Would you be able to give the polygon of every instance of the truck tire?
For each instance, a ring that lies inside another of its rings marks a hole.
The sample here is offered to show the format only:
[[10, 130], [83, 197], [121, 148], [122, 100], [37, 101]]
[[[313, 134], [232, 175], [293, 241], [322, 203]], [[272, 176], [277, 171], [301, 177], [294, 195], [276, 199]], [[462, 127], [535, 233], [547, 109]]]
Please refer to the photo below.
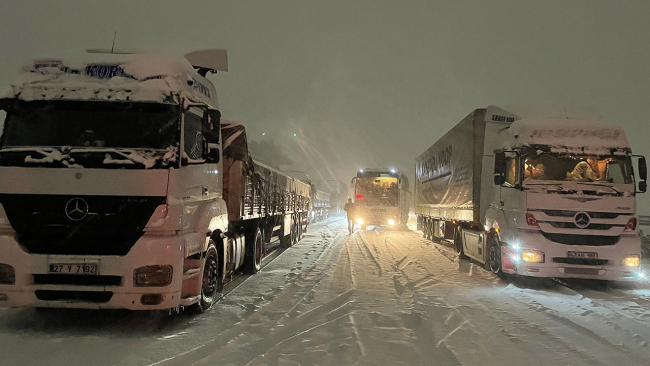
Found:
[[292, 221], [293, 221], [292, 225], [291, 236], [291, 244], [292, 246], [298, 243], [298, 228], [299, 224], [297, 216], [294, 216]]
[[205, 255], [205, 259], [202, 274], [202, 279], [201, 294], [198, 303], [194, 305], [194, 310], [198, 312], [204, 312], [208, 310], [219, 297], [218, 292], [219, 288], [221, 288], [222, 278], [219, 272], [219, 258], [213, 241], [211, 239]]
[[248, 243], [249, 237], [253, 245], [246, 245], [245, 251], [246, 250], [244, 262], [243, 271], [246, 274], [254, 274], [259, 272], [261, 268], [261, 262], [263, 254], [263, 239], [261, 231], [257, 226], [252, 232], [252, 234], [246, 238]]
[[500, 277], [503, 277], [503, 274], [501, 266], [501, 247], [499, 242], [495, 235], [490, 235], [489, 240], [488, 257], [486, 261], [486, 269], [490, 270], [493, 273]]
[[457, 227], [455, 231], [454, 240], [454, 246], [456, 250], [456, 252], [459, 257], [459, 259], [466, 259], [467, 257], [464, 253], [463, 247], [462, 236], [462, 229], [461, 227]]

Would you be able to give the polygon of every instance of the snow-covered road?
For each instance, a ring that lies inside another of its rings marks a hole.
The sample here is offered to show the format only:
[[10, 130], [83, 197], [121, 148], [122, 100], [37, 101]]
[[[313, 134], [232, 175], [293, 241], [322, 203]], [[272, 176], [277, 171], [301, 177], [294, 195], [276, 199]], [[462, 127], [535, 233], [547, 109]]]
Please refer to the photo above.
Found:
[[331, 219], [312, 228], [305, 239], [270, 262], [261, 273], [247, 279], [205, 314], [168, 318], [138, 313], [64, 310], [0, 309], [0, 365], [410, 365], [650, 365], [650, 287], [611, 288], [588, 284], [572, 284], [568, 287], [549, 281], [526, 285], [504, 282], [474, 263], [458, 259], [451, 248], [425, 240], [418, 232], [371, 230], [348, 236], [342, 219]]

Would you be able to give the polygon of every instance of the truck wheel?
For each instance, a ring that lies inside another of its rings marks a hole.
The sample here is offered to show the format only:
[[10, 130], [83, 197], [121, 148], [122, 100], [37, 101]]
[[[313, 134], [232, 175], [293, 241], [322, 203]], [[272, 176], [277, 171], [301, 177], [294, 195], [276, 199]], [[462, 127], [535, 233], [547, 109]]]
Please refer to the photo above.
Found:
[[499, 243], [495, 236], [491, 234], [489, 242], [490, 246], [488, 250], [488, 257], [486, 262], [486, 266], [488, 270], [502, 278], [503, 274], [501, 267], [501, 248]]
[[302, 240], [303, 228], [303, 219], [302, 215], [299, 215], [298, 218], [297, 238], [297, 240], [298, 242]]
[[199, 302], [194, 307], [197, 312], [206, 312], [218, 298], [218, 289], [221, 287], [222, 277], [219, 272], [219, 267], [217, 251], [212, 240], [210, 240], [209, 248], [206, 252], [204, 266], [203, 268], [201, 294]]
[[295, 217], [293, 218], [295, 219], [292, 226], [291, 236], [291, 240], [292, 246], [296, 244], [298, 241], [298, 228], [299, 224], [297, 218]]
[[250, 237], [251, 241], [253, 244], [252, 246], [246, 245], [246, 250], [244, 268], [244, 274], [254, 274], [260, 271], [261, 267], [261, 262], [263, 254], [263, 239], [261, 231], [259, 228], [255, 228], [252, 235]]
[[459, 226], [459, 228], [457, 228], [454, 236], [454, 244], [456, 251], [456, 252], [460, 259], [466, 259], [467, 257], [464, 253], [462, 239], [462, 230]]

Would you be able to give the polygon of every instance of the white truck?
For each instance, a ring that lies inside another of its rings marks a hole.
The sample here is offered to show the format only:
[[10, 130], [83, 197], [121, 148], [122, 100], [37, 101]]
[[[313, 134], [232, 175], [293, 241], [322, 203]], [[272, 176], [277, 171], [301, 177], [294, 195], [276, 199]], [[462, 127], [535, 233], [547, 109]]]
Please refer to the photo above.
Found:
[[225, 50], [196, 51], [178, 59], [145, 54], [89, 54], [91, 60], [80, 63], [48, 58], [30, 63], [0, 101], [6, 116], [0, 147], [0, 307], [122, 308], [136, 310], [179, 309], [188, 305], [205, 311], [218, 297], [227, 277], [240, 270], [251, 274], [259, 271], [266, 245], [275, 235], [287, 246], [298, 240], [309, 219], [310, 186], [251, 160], [242, 124], [220, 120], [215, 88], [205, 76], [207, 72], [228, 71]]
[[[621, 128], [609, 125], [588, 114], [566, 111], [536, 111], [530, 108], [517, 110], [490, 106], [486, 109], [477, 109], [454, 127], [416, 159], [415, 208], [418, 226], [426, 238], [452, 241], [458, 254], [485, 264], [493, 272], [539, 277], [555, 277], [626, 281], [636, 280], [640, 275], [641, 250], [636, 207], [636, 193], [645, 192], [647, 175], [645, 158], [633, 155], [624, 132]], [[633, 166], [636, 161], [637, 173], [635, 177]]]

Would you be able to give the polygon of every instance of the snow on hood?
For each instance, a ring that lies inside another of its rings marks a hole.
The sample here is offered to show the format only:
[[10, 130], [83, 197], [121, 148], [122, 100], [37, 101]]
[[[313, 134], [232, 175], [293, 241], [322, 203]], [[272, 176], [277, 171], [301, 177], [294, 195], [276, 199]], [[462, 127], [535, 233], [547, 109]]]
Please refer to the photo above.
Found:
[[123, 101], [178, 102], [179, 96], [194, 102], [203, 102], [217, 108], [216, 90], [211, 82], [197, 73], [185, 59], [164, 57], [151, 54], [123, 55], [103, 55], [92, 55], [92, 61], [83, 62], [67, 61], [60, 59], [38, 59], [25, 66], [19, 76], [12, 84], [10, 89], [4, 94], [2, 98], [18, 98], [25, 101], [42, 100], [90, 100]]
[[510, 126], [499, 133], [503, 136], [504, 148], [509, 149], [523, 146], [544, 145], [549, 146], [551, 150], [560, 152], [606, 154], [613, 148], [620, 151], [629, 150], [629, 144], [624, 131], [619, 127], [606, 124], [598, 116], [596, 112], [561, 106], [553, 108], [537, 108], [531, 107], [507, 108], [488, 106], [486, 113], [486, 121], [510, 122]]

